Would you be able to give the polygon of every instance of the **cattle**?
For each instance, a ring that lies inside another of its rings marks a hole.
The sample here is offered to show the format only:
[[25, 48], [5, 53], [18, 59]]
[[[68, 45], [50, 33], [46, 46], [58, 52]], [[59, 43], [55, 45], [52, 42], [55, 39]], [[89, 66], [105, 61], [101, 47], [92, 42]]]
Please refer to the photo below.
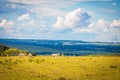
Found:
[[28, 56], [31, 60], [33, 57], [34, 56], [30, 53], [29, 52]]
[[52, 56], [53, 57], [55, 58], [61, 54], [59, 53], [53, 53]]
[[25, 56], [25, 53], [19, 53], [19, 56]]

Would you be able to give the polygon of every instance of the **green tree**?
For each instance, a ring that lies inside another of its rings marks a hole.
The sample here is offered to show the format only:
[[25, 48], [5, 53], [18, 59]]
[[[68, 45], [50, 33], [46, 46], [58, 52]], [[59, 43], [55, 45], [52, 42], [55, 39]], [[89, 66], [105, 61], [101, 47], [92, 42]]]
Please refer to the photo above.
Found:
[[11, 48], [9, 49], [5, 51], [4, 51], [3, 55], [10, 56], [15, 56], [19, 55], [19, 50], [16, 48]]
[[4, 51], [9, 49], [10, 48], [2, 44], [0, 44], [0, 54], [1, 56]]

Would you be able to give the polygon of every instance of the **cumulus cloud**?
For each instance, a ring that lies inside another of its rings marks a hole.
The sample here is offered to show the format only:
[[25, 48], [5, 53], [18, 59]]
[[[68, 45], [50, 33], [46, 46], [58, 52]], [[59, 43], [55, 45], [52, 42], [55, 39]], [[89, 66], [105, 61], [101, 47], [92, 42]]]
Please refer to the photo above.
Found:
[[6, 37], [7, 35], [11, 35], [13, 33], [13, 29], [12, 28], [14, 24], [14, 22], [12, 21], [7, 21], [6, 19], [2, 19], [4, 20], [1, 20], [0, 25], [0, 37]]
[[8, 21], [5, 19], [3, 19], [0, 23], [0, 27], [3, 27], [10, 26], [14, 25], [14, 22], [12, 21]]
[[59, 29], [64, 29], [69, 28], [69, 29], [81, 27], [87, 27], [89, 25], [90, 21], [89, 20], [91, 16], [89, 14], [86, 10], [79, 8], [71, 12], [64, 16], [66, 17], [62, 18], [64, 17], [58, 17], [56, 23], [53, 24], [53, 27]]
[[111, 31], [115, 29], [120, 31], [120, 20], [114, 20], [111, 22], [106, 21], [102, 19], [100, 19], [95, 23], [92, 22], [92, 23], [87, 26], [89, 27], [83, 28], [78, 28], [73, 30], [75, 31], [76, 29], [76, 32], [85, 32], [92, 33], [96, 33], [101, 32], [99, 33], [104, 32], [106, 32]]
[[112, 24], [111, 25], [111, 26], [115, 26], [120, 27], [120, 20], [113, 20]]
[[18, 17], [18, 21], [22, 21], [25, 20], [30, 19], [30, 18], [29, 14], [24, 14]]
[[95, 22], [91, 22], [93, 21], [89, 22], [89, 21], [92, 17], [88, 12], [80, 8], [77, 9], [71, 12], [64, 16], [66, 17], [62, 18], [64, 17], [58, 17], [56, 23], [53, 24], [53, 28], [57, 29], [58, 30], [63, 30], [63, 31], [67, 29], [69, 29], [73, 32], [71, 33], [78, 34], [90, 34], [97, 35], [93, 38], [97, 38], [94, 40], [100, 40], [104, 41], [108, 40], [113, 41], [120, 41], [120, 34], [119, 36], [120, 28], [120, 20], [106, 21], [104, 19], [100, 19]]
[[7, 21], [8, 20], [4, 19], [0, 22], [0, 26], [3, 26], [7, 24]]
[[87, 26], [89, 27], [83, 28], [77, 28], [73, 29], [73, 32], [76, 33], [90, 33], [98, 35], [96, 36], [96, 40], [100, 40], [104, 41], [108, 40], [113, 41], [120, 41], [120, 34], [119, 36], [120, 28], [120, 20], [114, 20], [110, 22], [106, 21], [102, 19], [100, 19], [95, 23], [92, 22], [92, 23]]

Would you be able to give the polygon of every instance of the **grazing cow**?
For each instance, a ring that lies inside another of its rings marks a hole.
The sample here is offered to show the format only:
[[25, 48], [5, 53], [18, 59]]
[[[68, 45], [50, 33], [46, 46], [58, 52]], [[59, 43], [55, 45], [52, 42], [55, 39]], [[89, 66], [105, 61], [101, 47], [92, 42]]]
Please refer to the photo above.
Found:
[[33, 57], [34, 56], [30, 53], [29, 52], [28, 56], [31, 60]]
[[59, 53], [53, 53], [52, 56], [53, 57], [55, 58], [61, 54]]

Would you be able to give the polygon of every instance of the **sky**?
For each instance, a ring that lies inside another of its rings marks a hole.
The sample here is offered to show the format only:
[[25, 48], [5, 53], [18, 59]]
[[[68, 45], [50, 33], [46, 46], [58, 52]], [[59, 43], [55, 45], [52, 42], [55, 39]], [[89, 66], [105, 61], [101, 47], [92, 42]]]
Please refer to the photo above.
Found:
[[118, 0], [0, 0], [0, 38], [15, 39], [41, 39], [60, 40], [73, 40], [92, 41], [120, 41], [120, 1]]

